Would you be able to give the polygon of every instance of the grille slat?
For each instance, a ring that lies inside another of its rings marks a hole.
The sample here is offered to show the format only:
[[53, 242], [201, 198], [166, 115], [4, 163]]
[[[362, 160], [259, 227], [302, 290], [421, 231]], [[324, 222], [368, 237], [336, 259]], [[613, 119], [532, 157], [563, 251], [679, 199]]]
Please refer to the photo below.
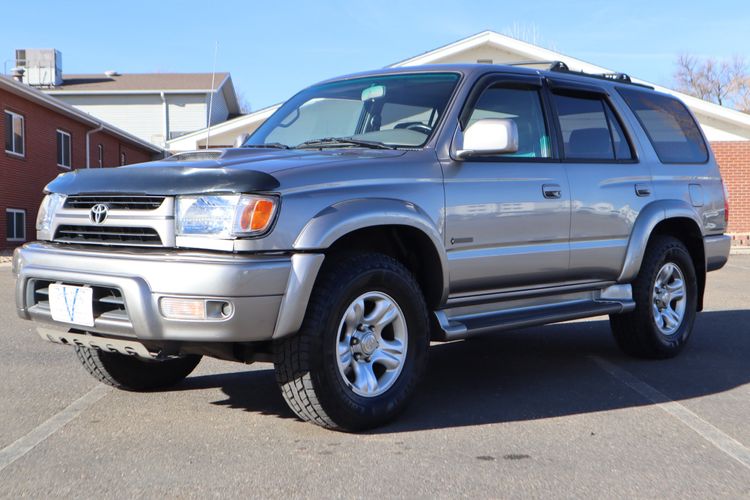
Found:
[[66, 198], [64, 208], [79, 209], [89, 209], [98, 204], [106, 204], [110, 209], [117, 210], [156, 210], [161, 206], [165, 199], [163, 196], [108, 196], [86, 195], [73, 195]]
[[88, 226], [60, 225], [57, 230], [54, 239], [57, 241], [75, 243], [114, 244], [123, 244], [146, 245], [161, 246], [162, 242], [158, 233], [154, 228], [139, 227], [97, 226]]
[[50, 284], [57, 283], [78, 286], [89, 286], [93, 289], [92, 298], [92, 310], [95, 321], [106, 320], [110, 321], [129, 322], [129, 317], [122, 291], [116, 287], [93, 285], [86, 285], [82, 283], [64, 282], [36, 279], [30, 279], [27, 300], [31, 311], [48, 315], [50, 314], [50, 308], [48, 292]]

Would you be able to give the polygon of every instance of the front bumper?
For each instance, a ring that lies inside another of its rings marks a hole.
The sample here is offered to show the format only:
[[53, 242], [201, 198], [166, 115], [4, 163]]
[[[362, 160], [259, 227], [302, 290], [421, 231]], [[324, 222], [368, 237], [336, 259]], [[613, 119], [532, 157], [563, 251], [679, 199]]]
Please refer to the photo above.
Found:
[[[171, 341], [194, 342], [246, 342], [267, 340], [287, 334], [302, 322], [296, 300], [308, 300], [304, 293], [309, 291], [323, 257], [317, 254], [254, 256], [173, 250], [119, 249], [86, 247], [37, 242], [25, 245], [14, 252], [13, 271], [17, 275], [16, 304], [19, 317], [37, 322], [117, 337], [157, 343]], [[115, 291], [122, 299], [121, 309], [108, 310], [95, 315], [93, 327], [85, 327], [53, 321], [48, 306], [39, 293], [47, 284], [53, 282], [77, 285], [88, 285], [100, 291]], [[233, 313], [228, 318], [197, 320], [178, 320], [165, 318], [159, 311], [159, 299], [163, 296], [228, 300], [233, 306]], [[290, 297], [287, 292], [302, 295]]]

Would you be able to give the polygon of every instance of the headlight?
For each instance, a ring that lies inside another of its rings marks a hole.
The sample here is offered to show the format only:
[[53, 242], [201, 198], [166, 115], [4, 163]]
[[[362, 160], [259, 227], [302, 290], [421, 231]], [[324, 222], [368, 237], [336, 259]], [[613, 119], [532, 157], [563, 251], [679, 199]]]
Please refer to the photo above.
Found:
[[36, 223], [36, 229], [39, 231], [48, 231], [55, 213], [63, 204], [67, 196], [55, 193], [52, 194], [46, 195], [43, 200], [38, 211]]
[[210, 236], [222, 238], [233, 238], [247, 236], [254, 236], [262, 234], [270, 228], [277, 210], [278, 200], [274, 197], [251, 195], [199, 195], [195, 196], [177, 196], [176, 215], [176, 231], [178, 236]]

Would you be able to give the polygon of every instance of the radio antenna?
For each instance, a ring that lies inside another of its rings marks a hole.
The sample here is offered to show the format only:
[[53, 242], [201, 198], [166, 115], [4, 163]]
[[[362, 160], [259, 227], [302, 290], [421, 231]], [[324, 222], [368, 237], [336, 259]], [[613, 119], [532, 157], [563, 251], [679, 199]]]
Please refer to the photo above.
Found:
[[208, 123], [207, 130], [207, 135], [205, 149], [209, 149], [211, 127], [212, 123], [212, 108], [215, 91], [214, 87], [215, 83], [216, 65], [219, 44], [216, 40], [215, 45], [212, 73], [211, 82], [211, 87], [209, 97], [208, 115], [207, 119]]

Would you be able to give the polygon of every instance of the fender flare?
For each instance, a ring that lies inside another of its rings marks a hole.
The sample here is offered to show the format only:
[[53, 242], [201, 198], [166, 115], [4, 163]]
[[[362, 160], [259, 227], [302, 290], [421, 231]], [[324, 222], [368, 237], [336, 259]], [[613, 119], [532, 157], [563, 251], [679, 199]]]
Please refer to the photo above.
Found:
[[641, 210], [633, 226], [627, 248], [625, 259], [621, 273], [617, 280], [618, 284], [633, 281], [639, 272], [649, 239], [655, 227], [664, 220], [676, 218], [684, 218], [692, 220], [696, 225], [702, 235], [704, 235], [703, 226], [698, 215], [692, 206], [684, 200], [672, 199], [653, 201]]
[[351, 199], [336, 203], [318, 212], [304, 227], [293, 244], [294, 251], [318, 251], [326, 249], [343, 236], [357, 230], [372, 227], [390, 225], [411, 227], [420, 231], [430, 239], [438, 256], [442, 273], [442, 284], [441, 304], [447, 300], [449, 287], [448, 262], [444, 246], [443, 237], [438, 224], [422, 209], [413, 203], [399, 199], [383, 198]]

